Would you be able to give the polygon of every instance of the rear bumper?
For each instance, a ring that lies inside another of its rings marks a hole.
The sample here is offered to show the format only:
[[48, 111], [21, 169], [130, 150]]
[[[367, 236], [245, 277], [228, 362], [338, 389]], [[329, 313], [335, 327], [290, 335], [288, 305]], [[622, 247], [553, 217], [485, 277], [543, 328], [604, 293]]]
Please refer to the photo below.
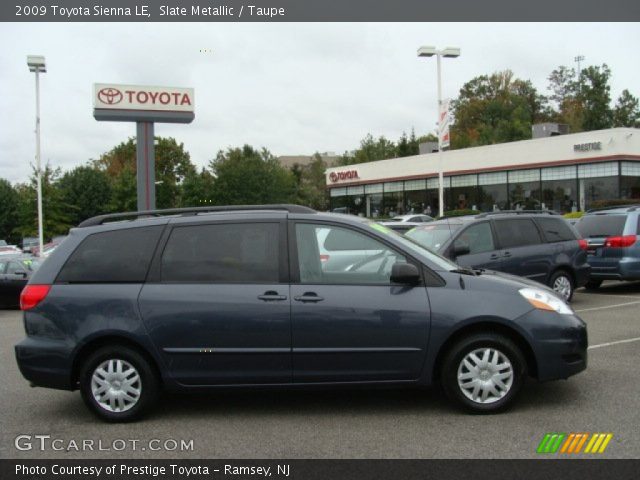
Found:
[[591, 268], [590, 278], [596, 280], [635, 280], [640, 279], [640, 258], [630, 257], [624, 257], [616, 260], [609, 259], [591, 258], [588, 260]]
[[535, 332], [531, 344], [536, 361], [537, 371], [537, 380], [546, 381], [560, 379], [565, 379], [586, 369], [587, 365], [587, 354], [588, 340], [586, 324], [576, 315], [564, 315], [539, 310], [535, 310], [524, 317], [523, 322], [530, 332]]
[[33, 337], [27, 337], [15, 346], [16, 359], [21, 373], [32, 385], [65, 390], [72, 390], [76, 388], [71, 381], [71, 349], [64, 341]]

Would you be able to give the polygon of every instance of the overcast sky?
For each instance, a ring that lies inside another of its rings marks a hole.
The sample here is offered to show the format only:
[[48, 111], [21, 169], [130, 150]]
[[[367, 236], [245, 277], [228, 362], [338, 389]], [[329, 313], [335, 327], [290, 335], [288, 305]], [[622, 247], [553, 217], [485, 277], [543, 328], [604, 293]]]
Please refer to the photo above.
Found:
[[46, 55], [48, 72], [42, 77], [42, 159], [66, 170], [95, 158], [136, 133], [134, 123], [96, 122], [92, 116], [92, 84], [104, 82], [195, 87], [196, 117], [192, 125], [156, 125], [156, 135], [171, 136], [184, 143], [196, 165], [206, 165], [219, 149], [246, 144], [267, 148], [276, 155], [308, 154], [327, 151], [339, 153], [354, 149], [367, 132], [395, 140], [406, 130], [422, 134], [436, 129], [436, 67], [434, 59], [418, 59], [415, 52], [420, 45], [460, 46], [461, 58], [443, 60], [443, 94], [453, 98], [465, 82], [478, 75], [511, 68], [517, 77], [531, 80], [542, 93], [547, 93], [547, 76], [558, 65], [574, 65], [574, 56], [583, 54], [587, 64], [608, 64], [612, 70], [612, 95], [614, 100], [625, 87], [640, 97], [640, 64], [637, 60], [640, 31], [639, 24], [525, 24], [447, 24], [285, 23], [261, 24], [226, 23], [138, 24], [57, 24], [3, 24], [0, 30], [0, 176], [14, 182], [26, 181], [34, 158], [34, 79], [26, 65], [26, 54]]

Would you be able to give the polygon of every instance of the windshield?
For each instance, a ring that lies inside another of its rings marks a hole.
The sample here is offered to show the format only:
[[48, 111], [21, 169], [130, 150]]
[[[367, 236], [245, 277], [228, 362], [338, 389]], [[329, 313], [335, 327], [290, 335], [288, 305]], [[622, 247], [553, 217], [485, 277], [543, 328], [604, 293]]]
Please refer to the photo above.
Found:
[[583, 238], [613, 236], [622, 235], [626, 221], [626, 215], [589, 215], [584, 217], [575, 225]]
[[409, 250], [427, 258], [441, 269], [448, 271], [457, 270], [459, 266], [436, 253], [422, 246], [411, 239], [383, 225], [373, 222], [367, 222], [369, 226], [378, 231], [393, 237]]
[[457, 224], [432, 224], [432, 225], [417, 227], [409, 231], [405, 235], [425, 248], [435, 251], [439, 250], [442, 245], [451, 237], [454, 232], [460, 229], [461, 225]]

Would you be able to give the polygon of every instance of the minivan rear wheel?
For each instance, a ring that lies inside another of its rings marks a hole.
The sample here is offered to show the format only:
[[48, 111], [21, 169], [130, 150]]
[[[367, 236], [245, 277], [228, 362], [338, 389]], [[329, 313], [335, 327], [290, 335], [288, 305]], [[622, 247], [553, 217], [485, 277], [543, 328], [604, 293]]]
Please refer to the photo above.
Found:
[[157, 396], [159, 383], [154, 370], [145, 357], [135, 350], [124, 346], [108, 346], [100, 349], [89, 356], [81, 369], [79, 378], [81, 394], [86, 405], [98, 416], [102, 419], [111, 422], [127, 422], [135, 419], [149, 409]]
[[566, 271], [562, 270], [557, 270], [551, 277], [549, 281], [549, 286], [557, 293], [567, 302], [571, 301], [574, 291], [574, 283], [571, 274]]
[[513, 402], [523, 383], [526, 370], [526, 361], [519, 347], [510, 339], [502, 335], [490, 333], [482, 333], [465, 337], [455, 343], [448, 351], [443, 360], [441, 374], [441, 382], [446, 395], [459, 406], [473, 413], [493, 413], [507, 409]]

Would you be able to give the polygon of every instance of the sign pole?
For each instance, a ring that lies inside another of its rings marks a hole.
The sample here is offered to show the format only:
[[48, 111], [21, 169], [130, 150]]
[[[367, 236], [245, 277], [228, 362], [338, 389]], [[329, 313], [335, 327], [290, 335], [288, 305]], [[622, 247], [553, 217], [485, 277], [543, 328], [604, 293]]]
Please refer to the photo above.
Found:
[[155, 179], [155, 157], [154, 146], [155, 148], [154, 126], [154, 122], [137, 122], [137, 142], [136, 146], [137, 162], [137, 211], [152, 210], [156, 210]]

